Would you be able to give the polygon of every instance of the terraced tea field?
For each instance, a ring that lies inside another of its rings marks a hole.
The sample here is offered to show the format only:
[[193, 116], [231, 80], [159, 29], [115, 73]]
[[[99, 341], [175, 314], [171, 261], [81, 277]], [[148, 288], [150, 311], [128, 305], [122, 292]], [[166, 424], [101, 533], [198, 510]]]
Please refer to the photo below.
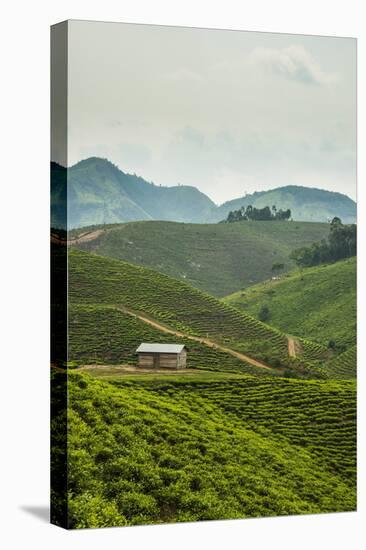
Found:
[[121, 261], [90, 254], [76, 250], [71, 250], [69, 256], [69, 295], [71, 304], [79, 304], [122, 305], [137, 313], [141, 312], [162, 323], [186, 334], [210, 338], [239, 352], [244, 353], [275, 367], [286, 366], [288, 359], [287, 338], [278, 331], [224, 304], [217, 299], [189, 286], [185, 283], [172, 279], [165, 275]]
[[[203, 408], [209, 402], [220, 409], [229, 417], [250, 429], [277, 441], [285, 440], [293, 445], [306, 449], [322, 464], [345, 479], [355, 482], [356, 470], [356, 406], [354, 382], [294, 380], [250, 377], [243, 377], [230, 381], [217, 381], [176, 380], [172, 379], [161, 383], [158, 380], [148, 389], [161, 395], [171, 394], [177, 402], [188, 402], [194, 397]], [[121, 381], [114, 381], [119, 387]], [[143, 381], [139, 381], [143, 386], [147, 387]]]
[[69, 360], [84, 364], [124, 364], [135, 365], [137, 359], [135, 351], [142, 341], [185, 344], [189, 350], [188, 367], [202, 370], [245, 373], [260, 375], [276, 374], [275, 370], [257, 368], [219, 350], [192, 340], [172, 336], [157, 329], [111, 306], [89, 305], [73, 305], [69, 308]]
[[355, 478], [355, 394], [353, 382], [290, 380], [229, 375], [229, 380], [199, 377], [188, 380], [181, 376], [145, 381], [140, 377], [128, 380], [117, 379], [111, 383], [94, 379], [85, 374], [69, 373], [69, 495], [70, 527], [98, 527], [102, 526], [300, 514], [354, 510], [356, 505]]
[[334, 360], [327, 363], [326, 368], [327, 373], [330, 378], [339, 379], [352, 379], [357, 377], [357, 349], [355, 345], [349, 349], [334, 359]]
[[[356, 385], [354, 380], [344, 380], [354, 376], [355, 348], [337, 356], [321, 343], [297, 336], [290, 342], [297, 358], [288, 358], [288, 338], [279, 331], [183, 282], [140, 266], [72, 249], [69, 256], [69, 359], [83, 365], [98, 365], [86, 371], [68, 371], [68, 444], [69, 458], [68, 481], [69, 527], [94, 527], [344, 511], [354, 510], [356, 506]], [[141, 374], [125, 365], [136, 365], [135, 350], [142, 341], [183, 343], [188, 347], [188, 374]], [[247, 364], [228, 351], [245, 354], [273, 367], [265, 369]], [[289, 379], [293, 376], [313, 379]], [[315, 380], [320, 377], [340, 378]]]
[[267, 323], [286, 333], [308, 339], [327, 348], [329, 340], [333, 341], [338, 350], [347, 349], [356, 343], [356, 258], [350, 258], [331, 264], [298, 270], [283, 276], [277, 281], [267, 281], [228, 296], [223, 299], [226, 303], [257, 318], [264, 304], [268, 309], [268, 316]]

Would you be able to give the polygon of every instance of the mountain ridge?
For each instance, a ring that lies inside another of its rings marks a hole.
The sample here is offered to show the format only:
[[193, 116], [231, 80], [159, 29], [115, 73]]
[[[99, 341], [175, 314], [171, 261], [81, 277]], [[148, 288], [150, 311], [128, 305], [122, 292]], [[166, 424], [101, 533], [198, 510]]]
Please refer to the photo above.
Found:
[[194, 186], [183, 185], [165, 186], [154, 184], [135, 174], [129, 174], [124, 172], [109, 160], [96, 157], [90, 157], [80, 161], [67, 169], [54, 162], [51, 163], [52, 209], [52, 219], [54, 227], [61, 227], [65, 225], [62, 215], [62, 205], [66, 197], [65, 186], [67, 184], [68, 228], [73, 228], [99, 224], [149, 220], [174, 221], [188, 223], [216, 223], [225, 219], [230, 210], [251, 204], [258, 207], [275, 205], [279, 208], [290, 208], [295, 221], [325, 221], [337, 215], [346, 223], [353, 223], [356, 218], [356, 203], [346, 195], [321, 189], [290, 185], [266, 191], [261, 191], [217, 205], [204, 193]]
[[344, 194], [315, 187], [308, 187], [297, 185], [287, 185], [263, 191], [257, 191], [251, 194], [228, 201], [217, 207], [217, 220], [226, 218], [229, 212], [245, 206], [251, 205], [258, 208], [274, 205], [283, 209], [291, 209], [293, 219], [297, 221], [328, 221], [336, 216], [340, 217], [344, 223], [354, 223], [356, 219], [356, 204], [351, 198]]

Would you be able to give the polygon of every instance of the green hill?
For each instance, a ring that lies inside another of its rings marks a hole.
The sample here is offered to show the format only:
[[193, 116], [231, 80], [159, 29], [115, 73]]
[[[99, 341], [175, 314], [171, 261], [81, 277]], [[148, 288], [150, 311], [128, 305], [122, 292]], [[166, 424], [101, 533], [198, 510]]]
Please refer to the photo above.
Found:
[[[82, 528], [299, 514], [350, 511], [356, 509], [356, 387], [355, 380], [292, 380], [281, 377], [285, 369], [308, 368], [300, 362], [322, 358], [323, 346], [301, 339], [304, 354], [300, 361], [288, 359], [287, 340], [283, 333], [180, 281], [158, 272], [120, 260], [91, 254], [71, 247], [69, 251], [69, 290], [68, 343], [69, 359], [84, 364], [115, 365], [135, 363], [134, 351], [141, 341], [171, 342], [171, 336], [163, 328], [174, 329], [185, 335], [173, 339], [189, 346], [188, 363], [190, 373], [113, 375], [113, 368], [100, 366], [93, 376], [85, 372], [69, 370], [67, 378], [68, 527]], [[65, 423], [65, 374], [59, 367], [53, 369], [53, 408], [61, 414], [53, 419], [52, 451], [54, 472], [65, 451], [58, 423]], [[347, 352], [321, 366], [324, 376], [346, 379], [352, 372], [352, 353]], [[221, 349], [207, 346], [207, 338], [273, 365], [273, 369], [254, 368]], [[55, 484], [52, 509], [54, 514], [65, 506]]]
[[148, 269], [121, 261], [95, 255], [72, 249], [69, 254], [69, 298], [71, 305], [86, 305], [123, 306], [133, 312], [144, 314], [167, 326], [187, 334], [203, 338], [210, 338], [214, 341], [274, 366], [286, 366], [288, 358], [287, 341], [285, 336], [278, 331], [224, 304], [219, 300], [170, 277]]
[[326, 366], [326, 371], [329, 377], [333, 379], [351, 379], [357, 377], [357, 350], [356, 345], [351, 347], [346, 351], [337, 356], [334, 360], [329, 362]]
[[277, 375], [276, 370], [261, 369], [244, 362], [227, 353], [198, 342], [165, 333], [112, 306], [90, 305], [80, 305], [72, 304], [69, 309], [69, 359], [80, 364], [127, 365], [136, 366], [136, 350], [141, 342], [151, 342], [184, 344], [189, 350], [188, 368], [213, 372], [242, 373], [247, 373], [259, 375]]
[[[182, 186], [162, 187], [146, 181], [138, 176], [124, 173], [106, 159], [92, 157], [78, 163], [67, 170], [68, 228], [85, 226], [93, 224], [114, 223], [123, 221], [156, 219], [197, 222], [205, 220], [215, 205], [209, 198], [194, 187]], [[64, 220], [60, 218], [62, 200], [65, 194], [65, 178], [59, 178], [60, 167], [53, 163], [51, 167], [52, 195], [52, 217], [54, 225], [64, 227]]]
[[[183, 379], [179, 376], [150, 382], [142, 379], [118, 380], [112, 383], [93, 379], [84, 374], [70, 373], [68, 386], [69, 406], [68, 418], [69, 424], [68, 454], [69, 528], [82, 528], [157, 523], [350, 511], [356, 509], [355, 466], [356, 452], [355, 409], [355, 385], [351, 382], [294, 381], [279, 379], [258, 379], [254, 377], [237, 377], [234, 384], [232, 380]], [[54, 494], [54, 503], [57, 508], [57, 498]]]
[[292, 218], [297, 221], [318, 221], [326, 222], [336, 216], [341, 218], [344, 223], [356, 223], [357, 210], [356, 203], [346, 195], [321, 189], [291, 185], [266, 191], [262, 191], [253, 193], [240, 198], [229, 201], [220, 206], [213, 214], [212, 221], [220, 221], [226, 219], [229, 212], [249, 205], [258, 208], [275, 205], [283, 210], [290, 209], [292, 214]]
[[258, 317], [260, 311], [263, 306], [268, 306], [269, 316], [266, 322], [288, 334], [307, 338], [326, 346], [331, 339], [338, 349], [345, 349], [355, 344], [356, 336], [356, 258], [351, 258], [332, 264], [303, 269], [283, 276], [277, 281], [268, 281], [231, 295], [224, 298], [224, 302], [248, 314]]
[[[223, 296], [267, 279], [273, 275], [272, 268], [273, 263], [283, 263], [286, 272], [296, 266], [288, 257], [291, 251], [327, 237], [329, 232], [329, 224], [298, 222], [247, 222], [228, 224], [187, 224], [167, 222], [149, 221], [110, 226], [105, 227], [103, 233], [93, 240], [77, 244], [80, 249], [123, 260], [151, 268], [186, 282], [193, 286], [216, 296]], [[73, 238], [86, 230], [71, 232]]]

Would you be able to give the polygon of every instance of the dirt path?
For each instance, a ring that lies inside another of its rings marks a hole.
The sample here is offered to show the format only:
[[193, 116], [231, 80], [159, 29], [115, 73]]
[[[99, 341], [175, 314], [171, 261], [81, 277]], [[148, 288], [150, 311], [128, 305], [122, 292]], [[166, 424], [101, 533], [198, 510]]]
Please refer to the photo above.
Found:
[[300, 343], [294, 338], [290, 336], [287, 336], [288, 342], [288, 351], [289, 357], [291, 357], [296, 358], [298, 354], [300, 354], [302, 350], [301, 347]]
[[273, 368], [246, 355], [226, 347], [206, 338], [193, 336], [167, 327], [158, 322], [121, 306], [116, 306], [119, 310], [152, 326], [165, 333], [198, 342], [227, 353], [235, 357], [244, 362], [260, 368], [271, 369]]
[[79, 236], [73, 239], [68, 240], [67, 243], [69, 245], [79, 244], [83, 242], [88, 242], [96, 239], [106, 231], [104, 229], [100, 229], [98, 230], [97, 230], [80, 234]]
[[51, 242], [57, 244], [65, 246], [66, 245], [76, 245], [83, 242], [87, 242], [92, 241], [96, 239], [106, 231], [103, 229], [97, 229], [99, 230], [90, 231], [79, 234], [79, 236], [75, 238], [67, 240], [54, 233], [51, 236]]
[[92, 373], [96, 371], [98, 374], [103, 374], [103, 376], [114, 376], [120, 374], [145, 374], [150, 375], [154, 374], [176, 375], [177, 373], [189, 376], [190, 375], [205, 374], [208, 372], [197, 369], [191, 369], [187, 368], [183, 369], [160, 369], [142, 368], [126, 364], [118, 365], [89, 364], [91, 365], [83, 365], [77, 368], [77, 372], [84, 371]]

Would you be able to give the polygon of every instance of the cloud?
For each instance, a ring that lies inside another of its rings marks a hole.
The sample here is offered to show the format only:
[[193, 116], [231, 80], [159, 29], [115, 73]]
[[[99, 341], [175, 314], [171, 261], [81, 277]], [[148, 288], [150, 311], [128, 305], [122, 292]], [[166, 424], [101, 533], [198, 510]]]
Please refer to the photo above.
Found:
[[184, 68], [180, 68], [173, 72], [166, 74], [165, 77], [168, 81], [177, 82], [195, 83], [199, 83], [203, 81], [203, 77], [199, 74], [190, 70]]
[[255, 48], [251, 55], [251, 63], [259, 65], [281, 77], [309, 85], [322, 85], [335, 81], [335, 75], [326, 74], [312, 56], [303, 46], [297, 45], [292, 45], [282, 49], [262, 48]]

